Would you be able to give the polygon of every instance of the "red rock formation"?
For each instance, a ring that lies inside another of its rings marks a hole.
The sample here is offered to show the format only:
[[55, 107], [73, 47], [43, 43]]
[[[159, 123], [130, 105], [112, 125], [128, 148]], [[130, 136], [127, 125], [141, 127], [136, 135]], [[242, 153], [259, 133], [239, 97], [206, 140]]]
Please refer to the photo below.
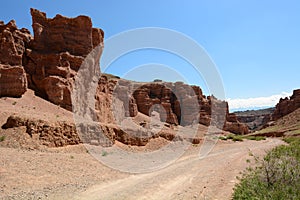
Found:
[[95, 98], [96, 98], [95, 109], [97, 120], [98, 121], [102, 123], [115, 123], [114, 116], [112, 110], [112, 93], [117, 81], [115, 80], [110, 80], [105, 76], [101, 76], [98, 82], [98, 86], [96, 91]]
[[233, 113], [228, 113], [227, 116], [226, 121], [224, 126], [224, 130], [237, 134], [247, 134], [249, 133], [249, 129], [247, 125], [238, 121], [237, 116]]
[[282, 97], [279, 102], [276, 106], [274, 113], [272, 115], [271, 120], [275, 121], [276, 120], [294, 111], [299, 108], [300, 108], [300, 89], [298, 89], [293, 91], [293, 95], [289, 98], [282, 99]]
[[10, 22], [5, 25], [0, 23], [0, 63], [3, 64], [14, 66], [19, 66], [23, 65], [22, 59], [26, 48], [29, 42], [31, 41], [32, 37], [27, 29], [24, 28], [19, 30], [16, 25], [15, 21], [11, 20]]
[[[103, 30], [92, 28], [92, 23], [90, 18], [85, 16], [81, 16], [74, 18], [67, 18], [57, 14], [53, 19], [46, 18], [46, 14], [35, 9], [31, 9], [31, 12], [33, 24], [34, 38], [30, 45], [30, 48], [26, 52], [27, 61], [26, 59], [25, 69], [28, 74], [29, 80], [29, 87], [35, 90], [38, 95], [48, 100], [69, 110], [73, 109], [70, 95], [73, 87], [74, 78], [85, 58], [96, 46], [103, 42]], [[96, 63], [99, 58], [96, 58]]]
[[[121, 84], [116, 91], [118, 97], [123, 101], [124, 105], [128, 104], [128, 99], [131, 93], [135, 101], [131, 101], [133, 105], [136, 103], [138, 111], [146, 115], [151, 116], [150, 112], [154, 105], [158, 104], [161, 105], [164, 110], [154, 110], [159, 112], [162, 120], [170, 124], [181, 125], [185, 126], [198, 122], [207, 126], [213, 122], [216, 127], [238, 134], [248, 134], [248, 127], [239, 122], [234, 114], [229, 114], [228, 103], [224, 101], [220, 101], [213, 97], [205, 97], [202, 93], [201, 89], [197, 86], [190, 86], [181, 82], [171, 83], [160, 82], [146, 83], [133, 83], [128, 81], [120, 80]], [[134, 116], [137, 114], [133, 112], [130, 116]], [[127, 98], [124, 102], [125, 97]]]
[[32, 25], [34, 33], [34, 40], [32, 43], [32, 49], [33, 49], [41, 53], [52, 54], [58, 54], [62, 52], [68, 52], [72, 55], [79, 56], [85, 56], [89, 54], [92, 50], [94, 48], [102, 42], [103, 42], [103, 31], [99, 29], [92, 28], [92, 23], [90, 18], [86, 16], [79, 16], [75, 18], [69, 18], [62, 16], [58, 14], [52, 19], [46, 18], [46, 14], [35, 9], [31, 9], [31, 12], [33, 24]]
[[23, 56], [26, 47], [32, 38], [28, 30], [26, 29], [17, 29], [14, 19], [8, 23], [5, 25], [2, 21], [0, 24], [0, 97], [4, 96], [15, 97], [20, 97], [27, 89], [27, 81], [25, 72], [22, 66], [23, 64]]
[[0, 97], [19, 97], [23, 95], [26, 92], [27, 88], [27, 82], [26, 75], [25, 71], [23, 67], [19, 66], [1, 65], [0, 63]]
[[[0, 70], [1, 74], [0, 81], [0, 95], [20, 96], [27, 88], [27, 84], [40, 96], [67, 109], [72, 110], [71, 94], [74, 88], [87, 87], [76, 97], [82, 99], [76, 103], [81, 106], [73, 112], [81, 117], [88, 120], [94, 120], [95, 124], [91, 125], [80, 124], [79, 128], [86, 134], [80, 136], [83, 142], [90, 142], [94, 144], [104, 143], [108, 146], [118, 140], [126, 144], [135, 145], [145, 145], [152, 138], [163, 137], [169, 140], [176, 138], [175, 134], [169, 129], [156, 133], [135, 127], [131, 124], [123, 130], [118, 125], [124, 118], [136, 116], [140, 112], [150, 116], [152, 111], [160, 112], [161, 120], [171, 124], [184, 126], [199, 123], [216, 126], [221, 129], [228, 130], [238, 134], [243, 134], [247, 132], [246, 127], [239, 123], [234, 115], [228, 113], [228, 104], [213, 97], [205, 97], [198, 86], [190, 86], [182, 82], [170, 83], [159, 81], [147, 84], [115, 79], [103, 76], [98, 80], [94, 80], [100, 73], [99, 61], [101, 53], [100, 51], [95, 52], [92, 50], [103, 43], [103, 30], [92, 28], [92, 23], [90, 17], [82, 16], [74, 18], [67, 18], [57, 14], [53, 19], [46, 18], [46, 14], [35, 9], [31, 9], [34, 35], [33, 40], [26, 28], [18, 30], [13, 21], [5, 25], [0, 22]], [[63, 124], [47, 124], [47, 122], [39, 122], [27, 120], [21, 120], [21, 126], [26, 126], [29, 134], [34, 135], [42, 140], [48, 141], [47, 146], [61, 146], [81, 142], [74, 134], [74, 126]], [[86, 67], [93, 63], [92, 70], [89, 69], [80, 74], [82, 67]], [[191, 142], [198, 143], [201, 139], [187, 138]], [[92, 104], [84, 100], [90, 96], [92, 91]], [[74, 83], [79, 79], [79, 86]], [[62, 129], [66, 127], [67, 133]], [[8, 124], [13, 122], [8, 120]], [[103, 135], [98, 133], [102, 131]], [[92, 53], [93, 57], [89, 57]]]
[[23, 126], [27, 127], [26, 128], [26, 132], [34, 139], [38, 140], [43, 145], [51, 147], [57, 147], [69, 145], [78, 144], [81, 142], [79, 137], [76, 133], [76, 127], [72, 124], [65, 122], [50, 123], [42, 120], [36, 120], [30, 119], [13, 115], [8, 118], [6, 123], [1, 127], [5, 129]]
[[[93, 145], [111, 146], [115, 142], [116, 134], [120, 132], [119, 128], [105, 124], [93, 123], [84, 123], [76, 124], [68, 122], [62, 121], [54, 122], [56, 123], [51, 122], [13, 115], [11, 115], [6, 122], [6, 123], [1, 127], [5, 129], [18, 127], [22, 126], [26, 127], [26, 132], [35, 140], [39, 141], [40, 144], [50, 147], [62, 147], [62, 146], [78, 144], [83, 142], [86, 143], [93, 143]], [[78, 135], [78, 130], [82, 130], [80, 132]]]
[[[136, 102], [138, 110], [139, 111], [144, 114], [149, 116], [151, 115], [150, 110], [154, 104], [160, 104], [162, 107], [155, 108], [160, 110], [155, 110], [153, 111], [157, 111], [162, 114], [160, 115], [161, 119], [165, 119], [166, 122], [172, 124], [178, 125], [179, 124], [178, 120], [178, 116], [173, 112], [175, 112], [174, 103], [177, 99], [175, 98], [173, 93], [172, 93], [170, 88], [167, 87], [160, 83], [149, 83], [151, 84], [146, 84], [142, 85], [136, 89], [133, 93], [133, 96]], [[159, 109], [162, 108], [164, 109], [164, 111]]]

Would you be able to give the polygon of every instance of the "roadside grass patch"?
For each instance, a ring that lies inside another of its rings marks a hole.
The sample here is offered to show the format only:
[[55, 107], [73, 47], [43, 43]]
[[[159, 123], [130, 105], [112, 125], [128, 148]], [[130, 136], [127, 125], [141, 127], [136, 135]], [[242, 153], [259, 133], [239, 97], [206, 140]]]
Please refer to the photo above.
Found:
[[243, 141], [243, 137], [241, 136], [234, 136], [232, 139], [232, 141], [236, 142], [237, 141]]
[[227, 137], [225, 136], [220, 136], [219, 139], [222, 140], [227, 140]]
[[296, 146], [296, 144], [300, 145], [300, 137], [286, 137], [282, 139], [284, 140], [282, 141], [286, 141], [284, 142], [291, 144], [295, 144]]
[[258, 158], [251, 154], [254, 158], [255, 163], [255, 167], [248, 167], [241, 177], [238, 178], [240, 182], [235, 186], [233, 196], [233, 200], [246, 199], [300, 199], [300, 138], [292, 137], [283, 139], [290, 145], [282, 145], [275, 148], [269, 151], [266, 156], [262, 159]]
[[245, 139], [258, 141], [265, 140], [266, 140], [266, 137], [264, 136], [252, 136], [248, 135], [250, 136], [244, 136]]
[[219, 139], [222, 140], [226, 140], [239, 141], [243, 141], [245, 139], [249, 140], [253, 140], [257, 141], [264, 140], [267, 138], [263, 136], [258, 136], [242, 135], [238, 135], [230, 134], [226, 136], [220, 136]]

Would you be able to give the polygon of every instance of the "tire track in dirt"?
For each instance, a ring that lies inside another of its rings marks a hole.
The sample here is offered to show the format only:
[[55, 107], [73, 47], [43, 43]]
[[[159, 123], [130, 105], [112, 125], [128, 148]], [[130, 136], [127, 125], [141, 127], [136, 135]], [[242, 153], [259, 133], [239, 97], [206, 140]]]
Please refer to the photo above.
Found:
[[280, 139], [268, 139], [265, 141], [256, 141], [232, 142], [218, 143], [210, 154], [203, 159], [199, 159], [199, 148], [194, 148], [192, 153], [184, 156], [168, 167], [161, 170], [145, 174], [136, 174], [120, 180], [114, 180], [108, 183], [96, 185], [88, 189], [75, 198], [78, 199], [136, 199], [229, 199], [231, 195], [233, 187], [237, 181], [235, 177], [249, 165], [245, 162], [249, 157], [249, 150], [259, 156], [263, 155], [265, 151], [283, 143]]

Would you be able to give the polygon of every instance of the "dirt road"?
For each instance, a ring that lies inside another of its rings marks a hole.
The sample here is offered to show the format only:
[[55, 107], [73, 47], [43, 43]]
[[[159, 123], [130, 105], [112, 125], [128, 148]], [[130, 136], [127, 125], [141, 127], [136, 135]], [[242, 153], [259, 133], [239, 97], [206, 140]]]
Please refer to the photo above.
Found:
[[224, 142], [220, 141], [206, 158], [200, 160], [198, 155], [199, 147], [192, 147], [189, 153], [170, 166], [159, 171], [143, 174], [131, 175], [123, 179], [112, 180], [108, 182], [93, 186], [77, 196], [76, 199], [155, 199], [230, 199], [232, 193], [232, 189], [237, 181], [236, 176], [249, 165], [246, 160], [250, 158], [249, 151], [257, 155], [263, 155], [265, 151], [272, 148], [277, 145], [284, 143], [277, 139], [269, 139], [265, 141]]
[[158, 171], [141, 174], [130, 174], [111, 169], [103, 165], [86, 152], [83, 146], [72, 146], [44, 151], [32, 150], [26, 150], [2, 147], [0, 149], [0, 199], [76, 199], [80, 200], [125, 199], [197, 199], [230, 199], [232, 193], [232, 189], [237, 181], [236, 176], [250, 164], [245, 161], [250, 158], [249, 151], [253, 152], [255, 155], [262, 156], [265, 151], [283, 143], [280, 139], [268, 139], [264, 141], [247, 141], [241, 142], [223, 141], [219, 141], [210, 154], [203, 159], [199, 159], [199, 154], [200, 146], [191, 146], [189, 150], [178, 160], [169, 166]]

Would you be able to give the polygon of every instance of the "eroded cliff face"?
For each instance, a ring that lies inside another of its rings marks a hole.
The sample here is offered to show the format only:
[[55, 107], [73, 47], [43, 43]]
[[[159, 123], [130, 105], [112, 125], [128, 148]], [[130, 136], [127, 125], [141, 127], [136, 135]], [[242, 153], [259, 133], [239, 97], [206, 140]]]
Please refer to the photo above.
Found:
[[[73, 89], [74, 79], [86, 56], [99, 45], [103, 43], [104, 34], [102, 30], [92, 27], [92, 23], [90, 18], [86, 16], [79, 16], [75, 18], [69, 18], [57, 15], [52, 19], [46, 17], [46, 14], [35, 9], [31, 9], [32, 21], [32, 25], [34, 33], [34, 38], [27, 29], [18, 29], [14, 21], [10, 21], [8, 24], [0, 23], [0, 66], [1, 73], [0, 82], [0, 96], [6, 96], [19, 97], [27, 90], [27, 86], [35, 91], [36, 94], [53, 103], [72, 111], [71, 90]], [[95, 58], [95, 63], [99, 63], [100, 54]]]
[[[32, 25], [34, 33], [34, 38], [30, 43], [30, 45], [25, 54], [26, 60], [24, 64], [25, 69], [28, 76], [29, 87], [35, 90], [38, 95], [48, 100], [69, 110], [72, 110], [71, 94], [72, 88], [73, 90], [74, 79], [86, 56], [95, 48], [102, 43], [104, 35], [101, 29], [92, 28], [92, 23], [90, 18], [86, 16], [79, 16], [75, 18], [67, 18], [57, 14], [53, 19], [46, 18], [46, 14], [35, 9], [31, 9], [32, 21]], [[99, 63], [100, 53], [95, 59], [95, 63]], [[98, 70], [100, 70], [99, 64], [98, 65]]]
[[[163, 137], [169, 140], [176, 138], [171, 126], [187, 126], [200, 123], [206, 126], [212, 125], [237, 134], [244, 134], [248, 132], [248, 128], [243, 124], [239, 122], [234, 114], [229, 114], [227, 102], [218, 100], [212, 96], [204, 96], [200, 87], [187, 85], [181, 82], [171, 83], [161, 82], [141, 83], [100, 75], [100, 69], [99, 62], [103, 46], [104, 33], [101, 29], [93, 28], [91, 18], [84, 16], [79, 16], [75, 18], [69, 18], [57, 15], [53, 18], [47, 18], [46, 14], [35, 9], [31, 9], [34, 37], [25, 29], [17, 29], [14, 20], [6, 24], [0, 22], [0, 90], [0, 96], [19, 97], [29, 88], [35, 91], [37, 95], [72, 112], [72, 99], [73, 89], [82, 88], [84, 93], [78, 93], [75, 99], [79, 105], [73, 112], [83, 118], [101, 124], [100, 129], [95, 124], [86, 126], [80, 125], [80, 129], [90, 131], [89, 136], [81, 136], [84, 142], [97, 140], [101, 143], [99, 134], [95, 130], [100, 130], [111, 140], [106, 144], [111, 145], [115, 140], [132, 145], [145, 145], [151, 138]], [[74, 134], [74, 125], [68, 123], [69, 132], [58, 134], [61, 138], [60, 140], [52, 135], [46, 136], [49, 131], [44, 132], [41, 127], [48, 122], [39, 123], [29, 122], [21, 119], [23, 126], [30, 126], [26, 123], [38, 125], [33, 135], [37, 135], [49, 146], [60, 146], [82, 142], [78, 137], [70, 139]], [[133, 121], [126, 125], [124, 130], [121, 124], [129, 118], [136, 118], [140, 113], [152, 118], [153, 113], [159, 113], [160, 121], [166, 122], [163, 129], [159, 132], [154, 133], [143, 128], [146, 123], [138, 121]], [[58, 123], [48, 130], [62, 130]], [[93, 106], [84, 99], [89, 95], [93, 100]], [[191, 141], [200, 141], [200, 139], [187, 138]], [[91, 68], [83, 68], [92, 64]], [[137, 133], [145, 136], [139, 137]], [[45, 142], [48, 137], [49, 143]], [[18, 123], [12, 126], [18, 126]]]
[[171, 83], [169, 82], [160, 82], [142, 83], [119, 79], [113, 79], [109, 80], [104, 77], [100, 78], [98, 91], [96, 97], [103, 100], [98, 102], [98, 108], [102, 107], [103, 108], [98, 110], [98, 118], [101, 122], [101, 117], [103, 117], [103, 112], [108, 109], [102, 109], [110, 105], [109, 112], [104, 112], [108, 119], [114, 119], [115, 115], [118, 115], [118, 111], [114, 107], [115, 99], [122, 101], [122, 107], [124, 110], [123, 116], [128, 117], [135, 117], [139, 112], [150, 117], [153, 111], [160, 113], [160, 120], [169, 124], [176, 125], [186, 126], [199, 123], [207, 126], [212, 125], [224, 130], [239, 134], [248, 134], [248, 127], [244, 124], [239, 122], [234, 113], [229, 113], [228, 104], [227, 102], [218, 100], [212, 96], [204, 96], [200, 87], [196, 86], [191, 86], [182, 82]]
[[276, 120], [300, 108], [300, 89], [298, 89], [293, 91], [293, 95], [290, 98], [280, 99], [279, 103], [276, 106], [275, 110], [272, 115], [271, 120], [275, 121]]
[[27, 80], [25, 71], [23, 65], [24, 53], [29, 43], [32, 39], [32, 37], [27, 29], [18, 29], [14, 20], [12, 20], [6, 24], [0, 21], [0, 97], [7, 96], [16, 97], [20, 97], [27, 89]]

